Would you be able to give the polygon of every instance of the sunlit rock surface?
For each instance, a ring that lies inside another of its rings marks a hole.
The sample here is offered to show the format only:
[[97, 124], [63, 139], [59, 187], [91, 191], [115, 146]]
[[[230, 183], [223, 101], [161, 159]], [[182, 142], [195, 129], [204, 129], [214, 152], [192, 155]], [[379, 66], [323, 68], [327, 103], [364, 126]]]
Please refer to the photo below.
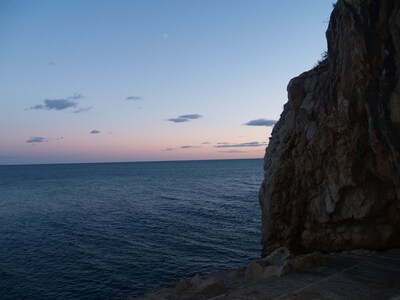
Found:
[[262, 232], [263, 254], [266, 255], [278, 247], [284, 246], [296, 253], [318, 250], [330, 252], [361, 248], [368, 249], [383, 249], [400, 246], [400, 42], [400, 2], [396, 0], [339, 0], [334, 8], [326, 35], [328, 42], [328, 56], [313, 69], [291, 80], [288, 86], [288, 102], [285, 106], [279, 122], [275, 125], [265, 158], [265, 178], [260, 191], [260, 201], [262, 212]]

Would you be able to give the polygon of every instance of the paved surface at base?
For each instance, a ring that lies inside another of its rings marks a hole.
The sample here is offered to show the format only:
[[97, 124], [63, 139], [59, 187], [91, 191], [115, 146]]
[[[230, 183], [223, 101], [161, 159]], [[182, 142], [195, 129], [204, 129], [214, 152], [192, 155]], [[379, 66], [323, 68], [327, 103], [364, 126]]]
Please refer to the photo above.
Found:
[[265, 287], [257, 297], [248, 297], [243, 293], [244, 299], [272, 299], [276, 300], [291, 299], [301, 300], [310, 299], [400, 299], [400, 250], [393, 250], [385, 253], [378, 254], [371, 257], [362, 257], [354, 255], [341, 254], [337, 255], [327, 255], [327, 261], [328, 263], [326, 268], [314, 268], [291, 274], [281, 278], [271, 278], [269, 283], [265, 282]]
[[375, 299], [381, 299], [400, 300], [400, 248], [383, 252], [379, 252], [371, 256], [367, 256], [352, 254], [336, 254], [324, 255], [327, 262], [326, 267], [312, 268], [306, 269], [289, 274], [283, 277], [274, 276], [265, 280], [257, 281], [246, 280], [240, 276], [232, 276], [232, 270], [219, 272], [208, 275], [219, 280], [226, 287], [225, 291], [212, 295], [204, 295], [193, 293], [189, 291], [177, 295], [174, 287], [162, 289], [137, 299], [207, 299], [220, 300], [224, 299], [279, 300], [338, 299], [360, 300]]

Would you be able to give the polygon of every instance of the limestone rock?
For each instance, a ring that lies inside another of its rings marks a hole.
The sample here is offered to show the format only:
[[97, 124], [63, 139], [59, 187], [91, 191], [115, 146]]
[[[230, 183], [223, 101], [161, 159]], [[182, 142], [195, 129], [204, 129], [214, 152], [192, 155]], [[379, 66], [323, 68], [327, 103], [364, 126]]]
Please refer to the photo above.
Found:
[[254, 261], [249, 264], [249, 265], [246, 269], [245, 274], [244, 276], [246, 280], [261, 280], [264, 272], [263, 267], [258, 263]]
[[297, 257], [291, 260], [290, 259], [291, 266], [292, 265], [294, 270], [298, 270], [306, 268], [315, 267], [325, 267], [326, 265], [326, 260], [318, 253], [315, 252], [313, 253]]
[[243, 277], [246, 269], [246, 267], [241, 267], [237, 268], [233, 270], [229, 273], [229, 276], [232, 278], [236, 278]]
[[274, 264], [276, 264], [282, 261], [291, 257], [292, 257], [292, 253], [285, 247], [280, 247], [272, 252], [272, 253], [265, 258], [263, 259], [270, 262]]
[[361, 256], [372, 256], [376, 254], [378, 252], [369, 250], [361, 249], [358, 249], [350, 251], [351, 254], [353, 254]]
[[278, 123], [274, 127], [264, 161], [265, 176], [260, 192], [260, 202], [262, 213], [262, 240], [264, 257], [282, 245], [296, 253], [315, 251], [335, 252], [358, 249], [377, 250], [400, 246], [400, 143], [400, 2], [396, 0], [338, 0], [333, 11], [327, 32], [328, 56], [313, 69], [291, 80], [288, 86], [288, 101]]
[[275, 275], [276, 275], [277, 271], [277, 267], [272, 265], [264, 269], [262, 276], [262, 279], [267, 279]]
[[276, 275], [280, 277], [284, 276], [290, 273], [304, 269], [314, 267], [325, 267], [326, 265], [326, 261], [324, 257], [318, 253], [314, 252], [314, 253], [309, 254], [296, 257], [292, 259], [290, 259], [284, 262], [276, 271]]
[[200, 285], [195, 289], [196, 293], [205, 294], [210, 294], [214, 295], [222, 293], [226, 291], [226, 287], [223, 284], [211, 277], [210, 277], [201, 281]]
[[288, 261], [285, 261], [282, 265], [278, 267], [276, 271], [276, 275], [279, 277], [281, 277], [293, 272], [293, 268], [292, 264]]
[[176, 284], [175, 290], [176, 294], [180, 294], [185, 291], [189, 289], [190, 287], [189, 283], [184, 279], [181, 279], [177, 285]]
[[226, 297], [228, 296], [225, 294], [221, 294], [223, 295], [214, 296], [216, 297], [209, 298], [206, 300], [220, 300], [227, 299]]
[[200, 286], [203, 280], [200, 276], [201, 275], [197, 274], [190, 280], [190, 285], [194, 288], [196, 289], [197, 288]]

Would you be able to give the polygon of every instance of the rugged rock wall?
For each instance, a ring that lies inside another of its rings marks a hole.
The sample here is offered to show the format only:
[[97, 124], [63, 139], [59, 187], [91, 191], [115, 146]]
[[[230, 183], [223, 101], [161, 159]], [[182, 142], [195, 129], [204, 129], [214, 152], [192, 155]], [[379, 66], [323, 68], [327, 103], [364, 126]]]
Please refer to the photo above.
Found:
[[328, 47], [328, 57], [313, 69], [291, 80], [288, 86], [288, 102], [285, 106], [279, 122], [275, 125], [265, 158], [265, 178], [260, 191], [260, 201], [262, 212], [262, 239], [264, 255], [280, 246], [286, 246], [296, 252], [315, 250], [328, 251], [339, 251], [360, 248], [379, 249], [400, 246], [400, 0], [339, 0], [334, 8], [327, 33]]

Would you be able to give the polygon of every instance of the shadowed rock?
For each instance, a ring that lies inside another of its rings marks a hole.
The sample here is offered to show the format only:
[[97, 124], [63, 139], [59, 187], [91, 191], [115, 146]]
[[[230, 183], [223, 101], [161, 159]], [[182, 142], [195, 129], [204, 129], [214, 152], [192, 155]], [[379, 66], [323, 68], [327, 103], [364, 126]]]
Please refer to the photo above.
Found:
[[400, 246], [400, 133], [400, 2], [396, 0], [339, 0], [335, 6], [326, 35], [328, 42], [328, 56], [313, 69], [291, 80], [288, 86], [288, 101], [279, 121], [274, 127], [265, 158], [265, 178], [260, 191], [260, 203], [262, 211], [262, 240], [264, 257], [278, 247], [284, 246], [296, 253], [318, 250], [327, 252], [357, 249], [383, 249]]
[[[209, 300], [214, 299], [239, 300], [305, 299], [319, 299], [372, 300], [389, 299], [393, 300], [400, 296], [400, 249], [394, 249], [384, 252], [367, 251], [363, 249], [344, 253], [326, 254], [317, 253], [295, 256], [277, 261], [277, 264], [268, 264], [266, 259], [251, 262], [246, 268], [240, 268], [235, 276], [231, 276], [232, 270], [227, 270], [201, 276], [197, 275], [190, 280], [191, 287], [187, 286], [187, 281], [180, 280], [186, 288], [183, 292], [177, 294], [175, 285], [161, 289], [140, 297], [131, 299], [153, 300], [157, 299], [182, 300]], [[245, 279], [245, 270], [250, 268], [256, 269], [255, 277]], [[264, 271], [262, 276], [259, 271], [261, 267]]]

